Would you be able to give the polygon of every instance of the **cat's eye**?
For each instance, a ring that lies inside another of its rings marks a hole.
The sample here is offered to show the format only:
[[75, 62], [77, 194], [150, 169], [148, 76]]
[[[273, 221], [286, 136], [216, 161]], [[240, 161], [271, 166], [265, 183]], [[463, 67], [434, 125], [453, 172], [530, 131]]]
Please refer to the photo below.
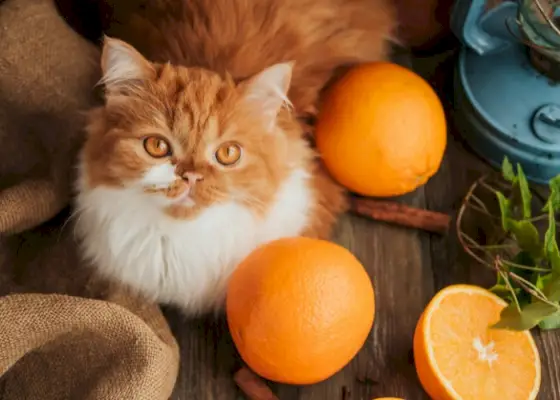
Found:
[[240, 161], [242, 154], [242, 147], [238, 143], [232, 142], [228, 142], [223, 144], [216, 150], [215, 154], [215, 158], [218, 163], [224, 166], [229, 167], [234, 165]]
[[144, 148], [149, 155], [155, 158], [160, 158], [172, 155], [171, 154], [171, 147], [169, 143], [164, 139], [158, 136], [151, 136], [144, 139]]

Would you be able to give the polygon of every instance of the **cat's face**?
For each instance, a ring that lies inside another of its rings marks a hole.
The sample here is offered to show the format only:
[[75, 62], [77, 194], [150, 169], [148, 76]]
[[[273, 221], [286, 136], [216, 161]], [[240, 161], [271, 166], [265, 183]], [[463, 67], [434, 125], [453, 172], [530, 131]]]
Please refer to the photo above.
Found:
[[106, 39], [102, 58], [103, 78], [106, 87], [106, 105], [90, 114], [89, 136], [84, 148], [82, 167], [87, 189], [104, 186], [125, 190], [174, 217], [189, 218], [212, 204], [224, 201], [235, 201], [257, 210], [263, 210], [273, 198], [279, 185], [289, 172], [291, 160], [296, 156], [291, 141], [302, 142], [299, 132], [293, 133], [295, 124], [282, 107], [285, 101], [291, 74], [291, 64], [277, 64], [239, 84], [206, 70], [151, 64], [130, 46], [118, 40]]

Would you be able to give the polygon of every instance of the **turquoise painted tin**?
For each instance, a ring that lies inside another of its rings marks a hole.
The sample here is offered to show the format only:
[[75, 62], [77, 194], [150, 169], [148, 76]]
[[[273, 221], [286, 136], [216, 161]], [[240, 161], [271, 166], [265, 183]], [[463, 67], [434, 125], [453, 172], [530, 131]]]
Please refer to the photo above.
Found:
[[[530, 180], [539, 183], [547, 183], [550, 178], [560, 174], [560, 82], [554, 82], [533, 68], [529, 59], [527, 47], [520, 42], [521, 33], [516, 28], [515, 21], [519, 14], [519, 5], [514, 2], [505, 2], [487, 12], [484, 0], [458, 0], [455, 5], [451, 23], [454, 32], [464, 45], [459, 56], [454, 79], [454, 111], [456, 128], [473, 150], [494, 166], [500, 166], [505, 155], [513, 162], [519, 162]], [[513, 31], [507, 29], [507, 22]]]

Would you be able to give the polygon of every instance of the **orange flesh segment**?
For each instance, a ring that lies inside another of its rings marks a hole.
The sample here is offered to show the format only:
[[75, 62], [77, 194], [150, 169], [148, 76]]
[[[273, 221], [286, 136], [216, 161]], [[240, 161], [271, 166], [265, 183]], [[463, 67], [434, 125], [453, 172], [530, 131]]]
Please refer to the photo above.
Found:
[[513, 400], [535, 399], [540, 383], [540, 359], [530, 332], [516, 332], [492, 329], [488, 327], [499, 320], [500, 311], [504, 308], [505, 302], [483, 289], [471, 291], [467, 290], [452, 292], [437, 299], [427, 317], [425, 335], [430, 360], [442, 383], [454, 398], [466, 400], [504, 399]]

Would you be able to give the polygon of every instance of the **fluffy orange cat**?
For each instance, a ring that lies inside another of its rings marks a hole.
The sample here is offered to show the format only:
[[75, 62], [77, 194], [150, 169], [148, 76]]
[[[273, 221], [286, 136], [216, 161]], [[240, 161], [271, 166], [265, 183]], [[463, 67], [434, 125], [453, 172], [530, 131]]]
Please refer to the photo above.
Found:
[[103, 81], [106, 91], [106, 105], [89, 113], [88, 137], [81, 155], [77, 202], [77, 229], [86, 255], [103, 275], [131, 286], [153, 300], [176, 305], [187, 313], [202, 313], [221, 308], [228, 279], [238, 262], [261, 243], [282, 237], [300, 235], [327, 238], [338, 215], [346, 209], [345, 193], [323, 170], [297, 119], [298, 111], [314, 107], [321, 89], [339, 68], [361, 61], [382, 59], [393, 22], [380, 1], [350, 0], [296, 0], [159, 1], [145, 3], [117, 24], [113, 32], [139, 46], [141, 52], [121, 40], [106, 38], [102, 54]]

